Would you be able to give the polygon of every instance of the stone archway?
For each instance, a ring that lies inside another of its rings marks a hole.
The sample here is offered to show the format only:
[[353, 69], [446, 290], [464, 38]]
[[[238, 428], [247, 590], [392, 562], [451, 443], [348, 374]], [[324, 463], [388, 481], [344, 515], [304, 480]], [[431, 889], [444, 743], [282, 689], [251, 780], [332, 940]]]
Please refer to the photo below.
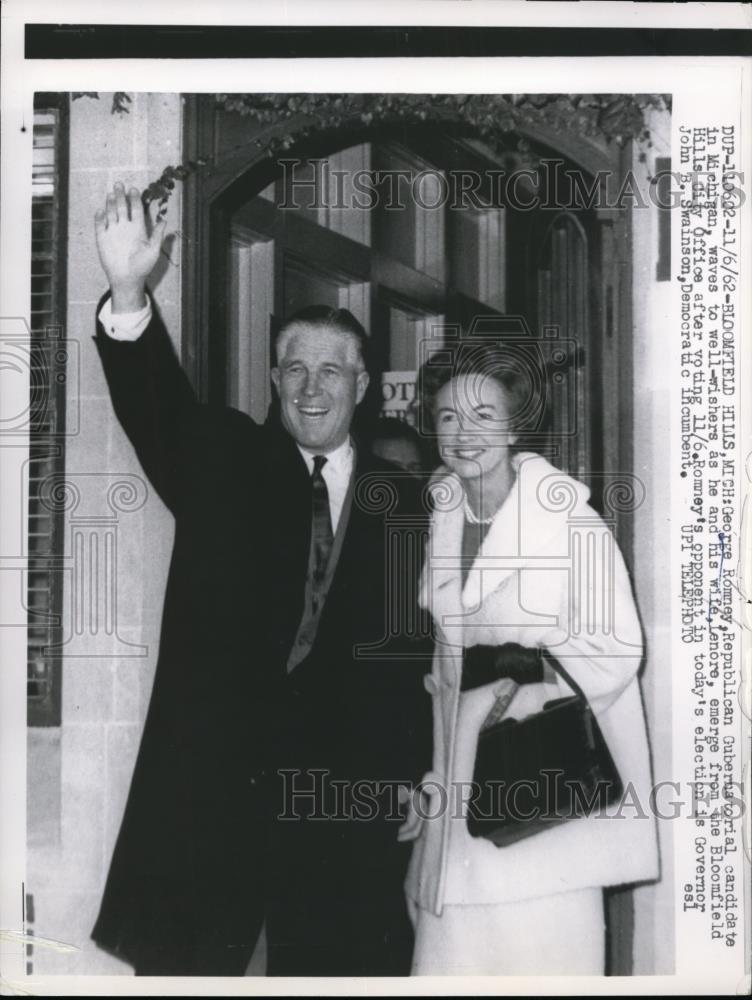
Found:
[[[202, 397], [210, 395], [209, 349], [199, 343], [201, 330], [215, 328], [222, 306], [215, 258], [221, 253], [222, 230], [229, 206], [246, 191], [263, 187], [275, 175], [275, 155], [327, 155], [380, 132], [448, 126], [487, 141], [490, 126], [474, 124], [464, 108], [439, 106], [424, 111], [412, 104], [380, 119], [368, 120], [369, 115], [336, 107], [336, 114], [314, 115], [291, 109], [265, 110], [260, 119], [218, 106], [215, 95], [190, 95], [185, 98], [184, 160], [205, 160], [207, 165], [187, 178], [184, 203], [183, 250], [186, 293], [184, 297], [184, 364]], [[545, 126], [542, 120], [526, 122], [521, 114], [513, 121], [501, 121], [498, 132], [513, 126], [518, 139], [554, 152], [586, 172], [589, 184], [597, 175], [606, 174], [620, 182], [630, 158], [623, 148], [590, 123], [587, 136]], [[623, 261], [626, 255], [619, 248], [626, 245], [628, 221], [608, 209], [599, 211], [599, 219], [608, 234], [603, 238], [612, 260]], [[527, 162], [515, 149], [506, 149], [499, 156], [499, 165], [513, 168]], [[615, 300], [625, 308], [629, 295], [620, 294]], [[619, 325], [629, 330], [629, 316]], [[618, 277], [623, 285], [627, 272]], [[572, 109], [572, 126], [577, 123]]]

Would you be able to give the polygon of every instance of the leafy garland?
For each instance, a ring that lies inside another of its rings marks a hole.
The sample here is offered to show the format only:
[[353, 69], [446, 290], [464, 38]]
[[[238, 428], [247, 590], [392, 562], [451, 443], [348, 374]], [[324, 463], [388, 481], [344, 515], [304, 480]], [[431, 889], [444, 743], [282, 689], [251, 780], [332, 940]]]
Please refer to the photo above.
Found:
[[[488, 94], [360, 94], [345, 95], [310, 93], [284, 94], [251, 94], [216, 94], [217, 108], [247, 117], [266, 127], [252, 141], [271, 158], [289, 149], [300, 140], [321, 131], [359, 123], [363, 125], [405, 123], [456, 123], [458, 119], [470, 126], [477, 136], [508, 160], [511, 166], [537, 167], [540, 160], [528, 141], [517, 134], [519, 129], [531, 127], [562, 134], [573, 133], [622, 147], [631, 139], [640, 145], [639, 161], [646, 162], [646, 148], [652, 147], [651, 135], [645, 119], [650, 109], [670, 110], [671, 95], [535, 94], [508, 95]], [[166, 166], [159, 178], [147, 186], [143, 194], [144, 205], [157, 200], [161, 217], [176, 183], [209, 161], [204, 159]], [[114, 92], [111, 113], [128, 113], [131, 99], [126, 92]], [[296, 119], [296, 127], [279, 136], [278, 130], [281, 121]], [[97, 92], [73, 92], [73, 100], [83, 97], [100, 98]]]
[[[112, 114], [124, 114], [130, 111], [128, 104], [132, 103], [132, 99], [128, 93], [124, 92], [114, 92], [113, 97], [111, 111]], [[86, 97], [99, 100], [99, 92], [73, 92], [70, 99], [74, 100]]]
[[[437, 123], [463, 121], [491, 146], [504, 152], [509, 151], [512, 134], [522, 127], [533, 127], [599, 139], [622, 146], [631, 139], [648, 147], [652, 146], [650, 131], [646, 124], [646, 113], [651, 109], [670, 109], [670, 95], [534, 94], [511, 95], [485, 94], [367, 94], [341, 95], [300, 93], [296, 94], [218, 94], [218, 107], [253, 119], [263, 125], [277, 126], [281, 120], [303, 117], [310, 121], [287, 135], [267, 137], [262, 134], [254, 141], [272, 156], [314, 132], [333, 129], [356, 122], [366, 125], [433, 121]], [[533, 155], [526, 140], [516, 138], [516, 152]]]
[[[156, 201], [158, 206], [157, 221], [166, 214], [167, 203], [175, 186], [176, 181], [182, 181], [191, 173], [208, 162], [204, 159], [197, 159], [175, 166], [170, 164], [164, 168], [159, 178], [148, 185], [142, 193], [142, 202], [147, 207], [151, 202]], [[112, 102], [111, 113], [122, 115], [130, 112], [128, 104], [132, 103], [132, 99], [127, 92], [114, 92]], [[85, 97], [99, 100], [99, 92], [72, 92], [71, 99], [75, 100]]]

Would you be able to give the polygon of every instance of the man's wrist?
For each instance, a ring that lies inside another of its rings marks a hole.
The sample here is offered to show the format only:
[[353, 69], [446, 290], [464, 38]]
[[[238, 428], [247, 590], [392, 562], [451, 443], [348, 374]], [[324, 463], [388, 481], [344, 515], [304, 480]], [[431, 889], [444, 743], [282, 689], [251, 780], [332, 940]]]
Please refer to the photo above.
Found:
[[138, 339], [150, 323], [152, 316], [151, 302], [147, 294], [144, 306], [140, 309], [128, 312], [114, 313], [112, 307], [113, 303], [111, 297], [105, 299], [97, 317], [109, 339], [120, 341], [134, 341]]
[[142, 283], [135, 286], [111, 286], [111, 310], [113, 315], [123, 313], [133, 313], [138, 312], [144, 308], [147, 304], [147, 300], [145, 290], [145, 285]]

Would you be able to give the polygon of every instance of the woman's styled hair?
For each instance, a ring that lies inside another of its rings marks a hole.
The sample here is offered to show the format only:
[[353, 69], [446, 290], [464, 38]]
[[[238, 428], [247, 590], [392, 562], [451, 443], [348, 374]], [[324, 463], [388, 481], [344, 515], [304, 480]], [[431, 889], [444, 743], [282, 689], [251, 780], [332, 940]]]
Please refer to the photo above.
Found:
[[436, 435], [435, 412], [436, 396], [441, 389], [455, 378], [466, 376], [479, 379], [493, 378], [505, 392], [509, 409], [509, 423], [506, 429], [521, 435], [544, 432], [548, 407], [545, 366], [536, 344], [532, 342], [530, 347], [517, 341], [506, 345], [499, 337], [485, 342], [470, 339], [465, 342], [460, 341], [437, 351], [423, 364], [418, 375], [419, 425], [422, 434], [432, 436]]

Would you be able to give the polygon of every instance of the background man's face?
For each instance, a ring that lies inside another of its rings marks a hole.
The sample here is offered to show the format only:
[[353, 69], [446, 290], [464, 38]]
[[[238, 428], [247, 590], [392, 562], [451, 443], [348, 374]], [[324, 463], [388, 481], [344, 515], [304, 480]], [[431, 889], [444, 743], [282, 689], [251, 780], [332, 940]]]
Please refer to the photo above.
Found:
[[348, 437], [355, 409], [364, 396], [368, 383], [368, 375], [362, 368], [356, 338], [338, 330], [325, 327], [315, 327], [305, 323], [296, 323], [282, 334], [280, 346], [283, 351], [277, 367], [270, 374], [281, 399], [281, 416], [283, 425], [299, 445], [313, 452], [325, 454], [339, 447]]
[[415, 444], [410, 440], [403, 438], [392, 439], [388, 438], [377, 438], [372, 445], [372, 452], [377, 456], [395, 465], [404, 470], [416, 474], [423, 472], [420, 452]]

